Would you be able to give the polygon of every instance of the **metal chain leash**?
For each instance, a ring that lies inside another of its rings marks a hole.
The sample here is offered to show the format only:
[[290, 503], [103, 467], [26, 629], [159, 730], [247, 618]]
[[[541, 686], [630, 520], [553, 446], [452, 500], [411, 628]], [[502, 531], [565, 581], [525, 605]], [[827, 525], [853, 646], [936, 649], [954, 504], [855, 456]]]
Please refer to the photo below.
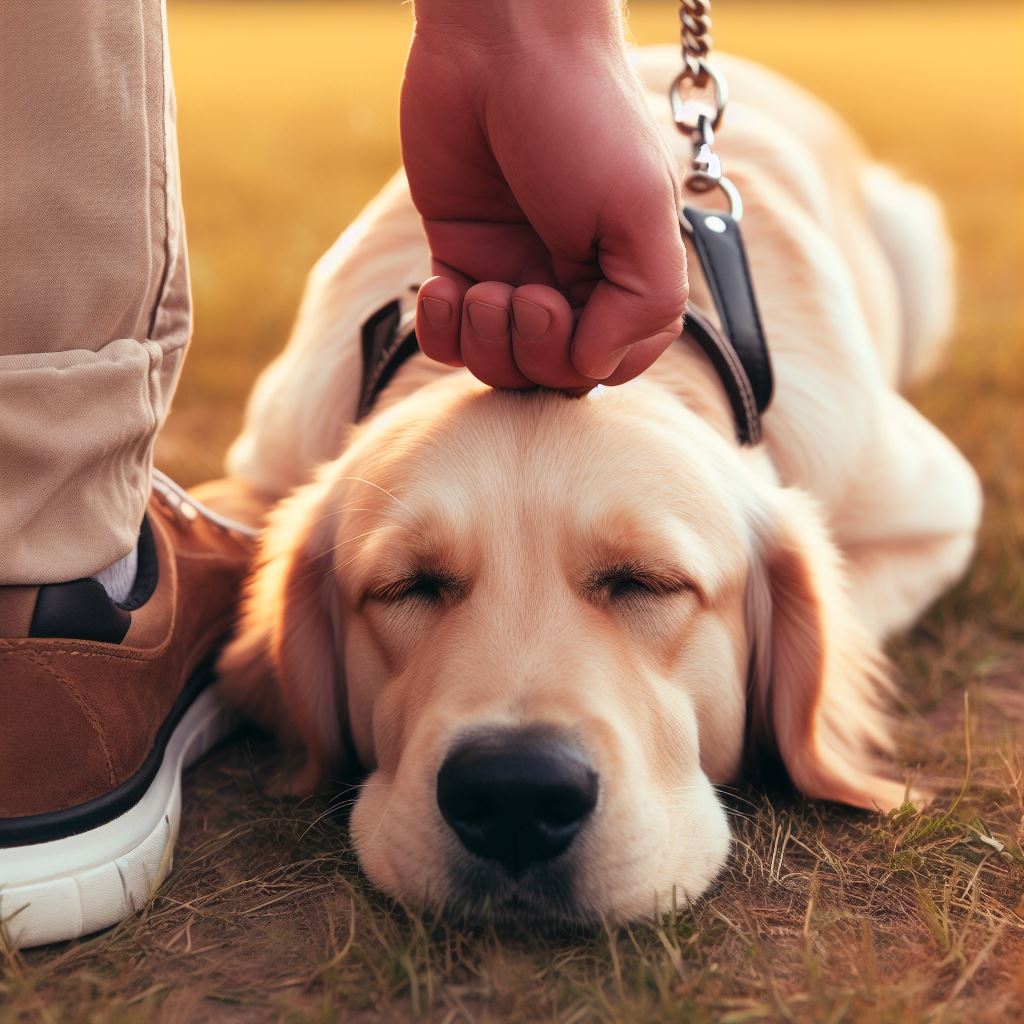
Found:
[[682, 58], [684, 66], [688, 68], [695, 83], [702, 87], [707, 79], [701, 80], [701, 62], [707, 57], [713, 43], [711, 35], [710, 0], [680, 0], [679, 14]]
[[[691, 139], [693, 154], [690, 169], [684, 178], [683, 187], [702, 194], [720, 188], [728, 198], [732, 217], [738, 222], [742, 216], [742, 201], [734, 185], [722, 173], [721, 163], [714, 151], [714, 132], [719, 128], [728, 100], [728, 87], [724, 76], [710, 63], [709, 56], [712, 47], [710, 7], [710, 0], [680, 0], [679, 13], [683, 69], [673, 82], [669, 95], [673, 118], [679, 130]], [[681, 223], [689, 230], [689, 225], [681, 214]], [[710, 91], [710, 99], [699, 94]]]

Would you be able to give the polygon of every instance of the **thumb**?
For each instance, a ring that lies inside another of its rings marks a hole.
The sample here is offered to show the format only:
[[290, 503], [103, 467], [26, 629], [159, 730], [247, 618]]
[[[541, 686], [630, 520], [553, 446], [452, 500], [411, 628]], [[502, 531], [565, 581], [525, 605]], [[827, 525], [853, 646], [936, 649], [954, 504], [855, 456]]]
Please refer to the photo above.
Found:
[[679, 336], [688, 292], [684, 248], [676, 219], [659, 203], [645, 224], [639, 219], [618, 236], [605, 236], [600, 242], [598, 256], [602, 277], [587, 300], [575, 329], [572, 345], [572, 363], [578, 371], [593, 379], [606, 379], [620, 365], [632, 346], [656, 337]]
[[577, 325], [572, 344], [572, 364], [579, 372], [594, 380], [603, 380], [611, 376], [627, 357], [633, 347], [653, 339], [674, 339], [681, 333], [685, 303], [685, 290], [680, 297], [657, 300], [645, 295], [640, 295], [603, 280], [597, 286], [586, 303]]

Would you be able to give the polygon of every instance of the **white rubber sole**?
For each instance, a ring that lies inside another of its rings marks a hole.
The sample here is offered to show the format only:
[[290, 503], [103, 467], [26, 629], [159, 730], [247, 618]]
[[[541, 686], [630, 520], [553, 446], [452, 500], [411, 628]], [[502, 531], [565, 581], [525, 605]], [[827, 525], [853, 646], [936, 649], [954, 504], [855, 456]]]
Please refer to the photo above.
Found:
[[87, 832], [48, 842], [0, 849], [0, 929], [9, 946], [27, 948], [72, 939], [104, 929], [140, 911], [153, 897], [170, 870], [180, 821], [182, 772], [235, 728], [235, 719], [210, 688], [200, 695], [185, 714], [169, 739], [160, 768], [141, 800], [120, 816]]

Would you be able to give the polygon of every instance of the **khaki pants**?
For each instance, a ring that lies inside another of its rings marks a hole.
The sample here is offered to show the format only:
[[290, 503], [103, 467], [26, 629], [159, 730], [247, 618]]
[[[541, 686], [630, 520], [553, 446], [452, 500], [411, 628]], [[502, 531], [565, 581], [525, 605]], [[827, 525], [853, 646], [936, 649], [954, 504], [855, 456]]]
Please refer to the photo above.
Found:
[[162, 0], [3, 0], [0, 4], [0, 584], [57, 582], [88, 575], [124, 556], [134, 545], [147, 500], [154, 439], [173, 394], [190, 335], [190, 302], [174, 128], [174, 99], [166, 45], [166, 20]]

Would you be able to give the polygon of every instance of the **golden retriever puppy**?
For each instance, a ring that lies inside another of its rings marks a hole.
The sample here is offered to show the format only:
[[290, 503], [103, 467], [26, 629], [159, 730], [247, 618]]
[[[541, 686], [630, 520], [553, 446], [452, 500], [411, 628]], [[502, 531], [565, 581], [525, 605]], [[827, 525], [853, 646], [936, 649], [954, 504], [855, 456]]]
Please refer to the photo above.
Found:
[[[867, 161], [837, 118], [795, 87], [748, 63], [722, 59], [735, 94], [718, 141], [725, 167], [745, 197], [743, 228], [776, 377], [761, 446], [741, 448], [722, 385], [703, 353], [684, 336], [641, 380], [581, 397], [491, 391], [466, 373], [415, 356], [400, 369], [369, 417], [353, 427], [359, 394], [361, 325], [394, 298], [410, 312], [429, 257], [403, 178], [398, 175], [314, 269], [292, 341], [254, 389], [244, 432], [230, 453], [231, 471], [275, 503], [237, 633], [220, 664], [225, 694], [308, 754], [296, 791], [360, 770], [366, 773], [350, 822], [360, 862], [374, 884], [414, 905], [592, 920], [635, 918], [701, 895], [728, 859], [730, 827], [715, 788], [774, 758], [808, 796], [886, 810], [902, 802], [906, 785], [878, 763], [890, 745], [883, 637], [907, 625], [965, 570], [981, 510], [977, 478], [951, 444], [896, 393], [900, 383], [923, 375], [938, 359], [949, 326], [952, 286], [949, 246], [938, 207], [928, 194]], [[689, 153], [669, 122], [664, 94], [678, 59], [669, 48], [638, 53], [637, 66], [682, 165]], [[693, 259], [692, 297], [711, 308]]]

